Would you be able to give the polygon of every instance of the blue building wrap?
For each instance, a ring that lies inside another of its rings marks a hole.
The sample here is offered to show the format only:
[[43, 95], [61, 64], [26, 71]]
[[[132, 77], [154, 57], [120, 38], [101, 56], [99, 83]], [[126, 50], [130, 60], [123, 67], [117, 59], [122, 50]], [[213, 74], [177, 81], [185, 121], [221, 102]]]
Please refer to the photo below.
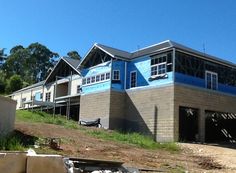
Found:
[[[183, 74], [179, 73], [175, 73], [175, 82], [181, 83], [189, 85], [196, 87], [204, 88], [206, 89], [205, 79], [193, 77], [193, 76]], [[236, 95], [236, 87], [231, 86], [227, 85], [225, 85], [220, 83], [219, 82], [217, 91], [226, 93]]]
[[[112, 68], [113, 72], [115, 70], [119, 70], [120, 72], [120, 80], [118, 81], [114, 81], [113, 79], [112, 84], [112, 89], [114, 90], [123, 91], [124, 89], [125, 72], [125, 61], [117, 60], [118, 61], [113, 61], [112, 64]], [[113, 77], [113, 73], [112, 71], [112, 75]]]
[[[136, 87], [131, 88], [133, 89], [143, 87], [156, 87], [165, 85], [170, 84], [175, 82], [184, 84], [192, 86], [206, 89], [205, 84], [205, 79], [195, 77], [176, 72], [174, 76], [172, 72], [167, 72], [167, 76], [163, 78], [157, 79], [150, 79], [151, 75], [151, 57], [147, 56], [143, 57], [137, 58], [131, 61], [117, 60], [109, 61], [87, 69], [82, 69], [82, 76], [85, 78], [102, 74], [110, 72], [110, 79], [98, 82], [82, 85], [82, 94], [86, 94], [100, 92], [110, 89], [123, 92], [127, 89], [131, 89], [130, 86], [130, 74], [135, 71], [137, 75]], [[217, 91], [226, 93], [236, 95], [236, 87], [226, 85], [219, 83]], [[113, 70], [119, 70], [120, 74], [120, 80], [113, 80]]]
[[173, 83], [173, 72], [168, 72], [167, 74], [167, 78], [153, 80], [149, 80], [149, 79], [151, 76], [151, 58], [147, 56], [145, 57], [139, 58], [134, 60], [130, 62], [128, 62], [127, 69], [127, 77], [126, 88], [129, 89], [130, 89], [130, 74], [132, 71], [136, 71], [137, 73], [137, 87], [150, 86], [159, 86], [168, 84]]
[[[83, 78], [85, 78], [95, 76], [99, 74], [103, 74], [109, 72], [111, 72], [111, 62], [109, 61], [90, 68], [88, 69], [84, 69], [82, 70], [82, 74]], [[87, 85], [82, 85], [82, 95], [86, 94], [99, 92], [104, 91], [110, 89], [110, 79], [108, 80], [106, 80], [95, 83], [85, 84]]]

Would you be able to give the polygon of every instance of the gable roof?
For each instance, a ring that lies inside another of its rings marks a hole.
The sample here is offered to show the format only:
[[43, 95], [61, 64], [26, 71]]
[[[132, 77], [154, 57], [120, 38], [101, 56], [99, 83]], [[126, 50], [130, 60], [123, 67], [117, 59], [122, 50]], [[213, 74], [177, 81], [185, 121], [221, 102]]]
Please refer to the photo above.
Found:
[[80, 62], [80, 60], [74, 59], [67, 57], [62, 57], [63, 59], [64, 60], [70, 65], [76, 69], [77, 65], [78, 66]]
[[56, 68], [57, 68], [61, 61], [63, 61], [71, 67], [80, 75], [80, 71], [76, 68], [80, 62], [80, 60], [76, 60], [68, 57], [61, 57], [60, 59], [54, 67], [53, 69], [47, 77], [44, 83], [45, 84], [46, 84], [48, 80], [54, 72]]
[[233, 63], [229, 61], [221, 59], [211, 55], [198, 51], [178, 43], [170, 40], [168, 40], [152, 45], [135, 51], [133, 52], [129, 52], [114, 48], [100, 44], [97, 43], [93, 45], [93, 46], [86, 55], [78, 66], [87, 58], [89, 53], [95, 48], [98, 48], [108, 54], [114, 58], [114, 57], [118, 58], [122, 58], [126, 60], [130, 60], [147, 55], [149, 55], [157, 53], [161, 51], [170, 49], [175, 48], [178, 50], [180, 50], [184, 51], [198, 55], [202, 58], [204, 58], [208, 60], [213, 61], [220, 63], [222, 63], [226, 65], [236, 67], [236, 64]]
[[34, 84], [21, 89], [16, 91], [11, 94], [11, 95], [19, 92], [33, 88], [34, 88], [38, 87], [43, 86], [43, 85], [45, 81], [41, 81], [39, 82]]
[[129, 53], [129, 52], [114, 48], [107, 46], [97, 43], [95, 43], [90, 49], [79, 64], [78, 64], [77, 68], [78, 70], [79, 66], [86, 62], [88, 57], [89, 57], [89, 55], [93, 50], [97, 48], [114, 58], [115, 57], [123, 58], [125, 59], [129, 59], [130, 55], [131, 57], [131, 53]]
[[100, 44], [96, 43], [95, 46], [108, 53], [113, 57], [115, 56], [116, 57], [124, 58], [129, 59], [131, 55], [131, 53], [129, 53], [129, 52], [114, 48]]

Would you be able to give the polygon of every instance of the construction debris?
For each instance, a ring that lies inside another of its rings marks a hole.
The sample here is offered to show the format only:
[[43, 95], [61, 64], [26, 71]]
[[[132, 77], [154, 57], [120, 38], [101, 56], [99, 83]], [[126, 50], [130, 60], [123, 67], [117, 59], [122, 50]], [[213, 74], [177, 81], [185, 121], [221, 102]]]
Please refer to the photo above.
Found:
[[101, 127], [100, 118], [97, 119], [93, 121], [84, 121], [82, 119], [79, 123], [80, 125], [90, 127], [94, 126], [95, 127]]
[[41, 173], [45, 172], [50, 173], [104, 173], [139, 173], [139, 170], [134, 168], [127, 168], [123, 167], [123, 162], [112, 161], [104, 160], [84, 159], [80, 158], [66, 158], [60, 155], [37, 154], [33, 149], [29, 149], [28, 152], [8, 152], [0, 153], [0, 163], [1, 161], [0, 168], [1, 172], [20, 173], [18, 172], [27, 173]]

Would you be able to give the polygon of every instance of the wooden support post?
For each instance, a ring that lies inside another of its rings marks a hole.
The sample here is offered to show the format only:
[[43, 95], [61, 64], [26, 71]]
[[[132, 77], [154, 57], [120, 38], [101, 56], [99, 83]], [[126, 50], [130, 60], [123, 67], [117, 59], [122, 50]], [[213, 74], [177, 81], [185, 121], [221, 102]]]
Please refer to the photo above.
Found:
[[53, 117], [55, 117], [56, 105], [56, 101], [55, 97], [56, 99], [57, 89], [57, 77], [56, 75], [56, 79], [54, 87], [54, 95], [53, 99], [54, 103], [53, 112]]
[[70, 118], [70, 103], [71, 105], [70, 101], [71, 101], [69, 97], [68, 104], [68, 121]]

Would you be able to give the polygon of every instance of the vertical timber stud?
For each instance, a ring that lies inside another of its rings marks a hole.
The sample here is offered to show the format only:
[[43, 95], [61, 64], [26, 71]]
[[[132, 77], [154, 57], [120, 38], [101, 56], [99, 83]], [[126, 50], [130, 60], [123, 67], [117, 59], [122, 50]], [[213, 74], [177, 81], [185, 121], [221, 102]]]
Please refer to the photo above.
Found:
[[69, 97], [68, 106], [68, 121], [70, 118], [70, 109], [71, 103], [71, 99]]
[[[42, 103], [44, 100], [44, 86], [46, 85], [43, 84], [42, 97]], [[43, 109], [43, 108], [42, 104], [41, 107], [41, 113]]]
[[[175, 141], [175, 134], [177, 130], [179, 135], [179, 112], [179, 110], [177, 114], [175, 114], [175, 64], [176, 54], [176, 50], [177, 49], [173, 48], [172, 61], [172, 68], [173, 74], [172, 76], [174, 92], [173, 91], [174, 96], [173, 105], [173, 115], [172, 115], [174, 120], [173, 123], [173, 128], [174, 126], [173, 131], [174, 136], [173, 138]], [[177, 140], [179, 140], [179, 136], [178, 134]], [[176, 123], [177, 121], [178, 123]]]
[[[72, 77], [73, 73], [71, 70], [71, 73], [69, 81], [68, 91], [68, 95], [71, 95], [72, 87]], [[70, 104], [71, 100], [69, 96], [68, 103], [68, 112], [66, 113], [68, 113], [67, 117], [69, 118], [67, 118], [69, 121], [70, 117], [70, 108], [71, 108]]]
[[177, 49], [173, 48], [173, 56], [172, 54], [173, 61], [172, 59], [173, 63], [172, 62], [173, 69], [173, 82], [175, 82], [175, 64], [176, 54], [176, 50]]
[[20, 103], [20, 107], [23, 107], [22, 98], [22, 91], [21, 94], [21, 98]]
[[55, 117], [56, 104], [56, 100], [57, 88], [57, 75], [56, 77], [56, 81], [54, 87], [54, 95], [53, 100], [54, 98], [53, 103], [54, 101], [53, 113], [53, 117]]

